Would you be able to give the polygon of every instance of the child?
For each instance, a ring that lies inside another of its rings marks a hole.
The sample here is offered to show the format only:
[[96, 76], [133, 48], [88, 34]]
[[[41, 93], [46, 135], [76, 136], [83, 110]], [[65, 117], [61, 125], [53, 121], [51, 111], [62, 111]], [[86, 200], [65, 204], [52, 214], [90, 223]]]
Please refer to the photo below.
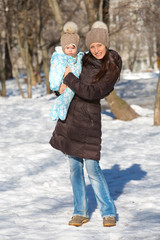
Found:
[[[79, 39], [79, 37], [77, 33], [78, 28], [76, 24], [72, 22], [68, 22], [63, 26], [64, 33], [61, 38], [61, 44], [63, 52], [54, 52], [51, 58], [51, 64], [49, 76], [50, 86], [51, 90], [55, 91], [59, 91], [60, 86], [63, 82], [63, 78], [65, 73], [66, 68], [69, 66], [71, 70], [76, 77], [80, 77], [79, 76], [81, 72], [81, 60], [83, 56], [83, 53], [81, 52], [78, 53]], [[74, 92], [69, 88], [66, 88], [65, 92], [58, 97], [51, 108], [51, 119], [54, 121], [60, 119], [64, 121], [66, 118], [69, 106], [71, 101], [74, 96]]]

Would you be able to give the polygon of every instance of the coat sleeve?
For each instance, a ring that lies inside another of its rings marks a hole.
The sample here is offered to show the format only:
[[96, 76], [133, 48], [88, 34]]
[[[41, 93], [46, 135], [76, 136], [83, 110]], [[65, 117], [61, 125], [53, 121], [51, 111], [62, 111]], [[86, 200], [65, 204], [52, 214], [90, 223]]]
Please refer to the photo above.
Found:
[[[113, 50], [111, 50], [111, 54], [119, 70], [117, 73], [117, 71], [111, 72], [111, 70], [107, 71], [107, 72], [105, 75], [99, 82], [95, 83], [89, 85], [82, 81], [81, 80], [82, 75], [80, 75], [79, 79], [72, 74], [74, 73], [70, 73], [64, 78], [63, 82], [67, 85], [79, 96], [84, 99], [89, 100], [94, 100], [101, 99], [105, 97], [110, 94], [110, 92], [114, 90], [114, 86], [116, 83], [119, 77], [122, 65], [122, 60], [118, 53]], [[92, 82], [92, 78], [91, 81], [89, 82]]]
[[107, 78], [110, 78], [110, 74], [108, 72], [103, 79], [96, 83], [94, 83], [90, 85], [88, 85], [81, 81], [81, 75], [79, 79], [75, 77], [72, 73], [70, 73], [65, 77], [63, 82], [67, 85], [79, 96], [84, 99], [88, 100], [92, 100], [101, 99], [108, 95], [114, 88], [114, 86], [117, 80], [117, 74], [112, 74], [112, 77], [114, 78], [108, 80], [107, 82]]

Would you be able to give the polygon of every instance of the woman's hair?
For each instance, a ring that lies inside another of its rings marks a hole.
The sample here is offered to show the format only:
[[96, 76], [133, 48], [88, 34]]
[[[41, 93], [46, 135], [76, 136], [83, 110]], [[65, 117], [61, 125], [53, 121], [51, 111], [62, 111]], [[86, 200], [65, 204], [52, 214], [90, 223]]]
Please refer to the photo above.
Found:
[[[118, 81], [119, 79], [121, 68], [121, 62], [119, 63], [117, 58], [111, 55], [114, 55], [109, 52], [114, 50], [109, 50], [107, 49], [105, 56], [104, 55], [103, 59], [97, 60], [101, 62], [99, 72], [96, 74], [94, 80], [93, 78], [93, 83], [100, 81], [100, 79], [104, 76], [108, 69], [109, 71], [110, 69], [111, 74], [116, 72], [118, 76]], [[91, 63], [95, 64], [97, 59], [92, 55], [90, 51], [89, 52], [85, 54], [82, 60], [83, 67], [84, 66], [86, 66], [90, 64]], [[115, 51], [114, 51], [117, 55], [118, 56], [119, 56]]]

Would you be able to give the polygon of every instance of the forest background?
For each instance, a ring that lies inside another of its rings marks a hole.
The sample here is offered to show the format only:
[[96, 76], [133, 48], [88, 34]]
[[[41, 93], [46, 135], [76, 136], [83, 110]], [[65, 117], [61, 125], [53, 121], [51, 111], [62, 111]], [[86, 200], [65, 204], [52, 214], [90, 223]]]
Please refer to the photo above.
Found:
[[[27, 97], [32, 99], [32, 87], [37, 84], [41, 84], [42, 76], [44, 76], [46, 85], [46, 95], [51, 93], [48, 79], [49, 73], [51, 55], [55, 51], [55, 47], [60, 45], [60, 37], [63, 32], [63, 25], [68, 21], [73, 21], [79, 26], [79, 34], [81, 39], [80, 46], [81, 51], [86, 51], [85, 42], [85, 38], [86, 34], [90, 29], [93, 23], [97, 20], [103, 21], [108, 25], [110, 36], [110, 48], [114, 49], [121, 55], [123, 62], [123, 71], [129, 71], [133, 72], [142, 71], [155, 71], [160, 69], [160, 0], [97, 0], [43, 0], [0, 0], [0, 73], [1, 85], [0, 96], [7, 96], [6, 85], [6, 80], [12, 78], [16, 78], [20, 93], [24, 99], [24, 96], [19, 79], [19, 76], [23, 75], [27, 85]], [[106, 99], [112, 111], [116, 118], [124, 120], [130, 120], [139, 116], [134, 111], [134, 110], [114, 92]], [[160, 77], [157, 84], [157, 91], [155, 95], [154, 120], [154, 125], [160, 125]]]

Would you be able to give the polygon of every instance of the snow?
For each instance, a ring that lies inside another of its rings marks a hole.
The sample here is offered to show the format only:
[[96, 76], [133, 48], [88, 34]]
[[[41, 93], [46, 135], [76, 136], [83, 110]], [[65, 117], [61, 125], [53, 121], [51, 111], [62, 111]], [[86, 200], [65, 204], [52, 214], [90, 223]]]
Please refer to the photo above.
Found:
[[[153, 125], [153, 108], [158, 74], [154, 73], [122, 73], [121, 80], [116, 86], [116, 91], [121, 96], [142, 116], [138, 118], [127, 122], [114, 119], [104, 100], [102, 100], [103, 109], [106, 107], [102, 112], [102, 130], [103, 134], [102, 143], [101, 166], [117, 209], [117, 226], [110, 228], [104, 228], [102, 224], [102, 219], [99, 212], [93, 192], [85, 171], [88, 199], [90, 210], [90, 221], [79, 228], [67, 225], [72, 215], [73, 207], [72, 191], [69, 176], [69, 166], [67, 157], [60, 152], [52, 148], [48, 143], [55, 125], [51, 120], [49, 114], [50, 108], [55, 98], [53, 95], [45, 95], [45, 84], [39, 85], [33, 88], [33, 99], [22, 99], [19, 94], [15, 80], [7, 80], [7, 98], [0, 97], [0, 176], [0, 239], [5, 240], [88, 240], [92, 239], [97, 240], [139, 240], [143, 239], [148, 240], [160, 240], [160, 186], [159, 182], [160, 170], [160, 127]], [[22, 86], [26, 96], [26, 86], [21, 78]]]

